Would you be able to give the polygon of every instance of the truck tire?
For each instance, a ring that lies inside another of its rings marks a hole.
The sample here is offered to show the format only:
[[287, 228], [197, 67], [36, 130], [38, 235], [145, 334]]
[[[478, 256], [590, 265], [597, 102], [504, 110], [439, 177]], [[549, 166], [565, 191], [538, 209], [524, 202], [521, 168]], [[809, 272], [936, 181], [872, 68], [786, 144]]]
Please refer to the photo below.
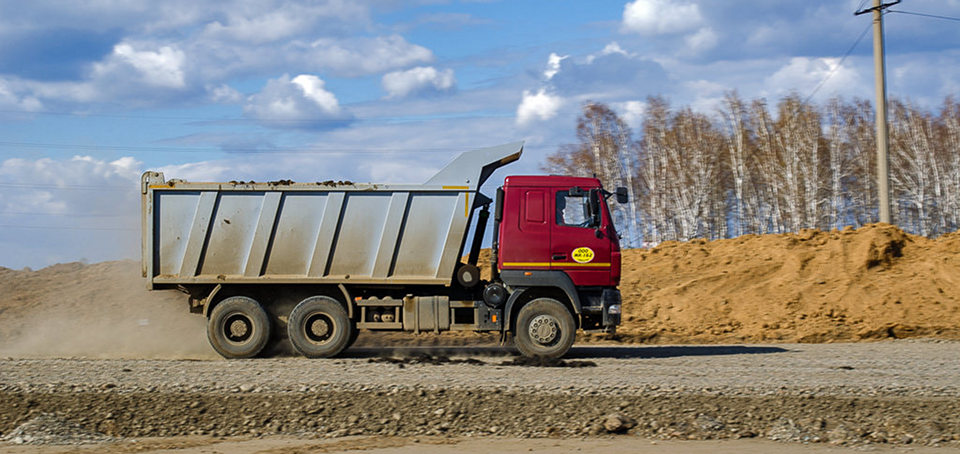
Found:
[[560, 302], [551, 298], [538, 298], [527, 303], [519, 311], [514, 335], [515, 345], [523, 356], [547, 359], [554, 359], [562, 357], [574, 343], [576, 331], [576, 326], [570, 311]]
[[254, 299], [243, 296], [234, 296], [225, 299], [214, 307], [209, 317], [207, 329], [208, 339], [212, 347], [222, 356], [229, 359], [251, 358], [258, 355], [264, 348], [270, 337], [270, 320], [261, 305]]
[[287, 330], [289, 339], [296, 350], [305, 356], [311, 358], [323, 358], [335, 356], [343, 351], [351, 340], [354, 329], [345, 308], [333, 298], [325, 296], [313, 296], [303, 300], [293, 309], [288, 320]]

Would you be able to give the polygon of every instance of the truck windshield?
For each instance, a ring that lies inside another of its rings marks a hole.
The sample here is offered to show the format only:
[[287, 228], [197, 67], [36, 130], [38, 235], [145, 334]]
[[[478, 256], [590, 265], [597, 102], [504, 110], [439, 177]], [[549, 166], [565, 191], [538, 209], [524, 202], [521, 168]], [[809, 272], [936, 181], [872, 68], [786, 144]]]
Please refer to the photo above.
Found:
[[558, 225], [592, 228], [597, 227], [596, 221], [596, 217], [592, 216], [588, 197], [591, 193], [582, 191], [579, 195], [570, 195], [569, 191], [558, 191], [556, 197], [556, 221]]

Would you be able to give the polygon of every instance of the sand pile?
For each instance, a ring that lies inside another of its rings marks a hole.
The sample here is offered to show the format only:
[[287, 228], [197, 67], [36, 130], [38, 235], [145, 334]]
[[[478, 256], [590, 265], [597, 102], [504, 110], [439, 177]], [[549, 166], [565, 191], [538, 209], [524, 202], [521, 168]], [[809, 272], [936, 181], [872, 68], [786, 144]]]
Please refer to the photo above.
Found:
[[650, 250], [625, 250], [621, 289], [624, 299], [624, 321], [621, 332], [628, 340], [654, 342], [821, 342], [920, 336], [960, 338], [960, 232], [933, 239], [909, 235], [891, 225], [875, 224], [860, 229], [828, 232], [806, 230], [796, 234], [749, 236], [717, 241], [666, 242]]

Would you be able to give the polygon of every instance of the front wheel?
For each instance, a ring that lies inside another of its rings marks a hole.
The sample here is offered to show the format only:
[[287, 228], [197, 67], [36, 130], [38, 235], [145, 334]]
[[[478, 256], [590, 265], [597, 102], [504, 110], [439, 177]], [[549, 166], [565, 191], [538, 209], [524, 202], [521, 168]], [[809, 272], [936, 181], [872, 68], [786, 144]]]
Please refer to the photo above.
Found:
[[296, 350], [305, 356], [312, 358], [332, 357], [338, 354], [348, 346], [354, 330], [347, 313], [343, 306], [334, 299], [326, 296], [312, 296], [300, 302], [292, 311], [289, 318], [287, 327], [289, 339]]
[[207, 328], [208, 339], [213, 348], [220, 354], [228, 359], [250, 358], [260, 354], [270, 337], [270, 321], [265, 311], [257, 301], [251, 298], [243, 296], [234, 296], [225, 299], [215, 306], [211, 312]]
[[522, 307], [518, 315], [515, 336], [515, 345], [523, 356], [550, 359], [560, 358], [570, 349], [574, 342], [576, 328], [574, 320], [568, 309], [560, 302], [551, 298], [539, 298], [531, 301]]

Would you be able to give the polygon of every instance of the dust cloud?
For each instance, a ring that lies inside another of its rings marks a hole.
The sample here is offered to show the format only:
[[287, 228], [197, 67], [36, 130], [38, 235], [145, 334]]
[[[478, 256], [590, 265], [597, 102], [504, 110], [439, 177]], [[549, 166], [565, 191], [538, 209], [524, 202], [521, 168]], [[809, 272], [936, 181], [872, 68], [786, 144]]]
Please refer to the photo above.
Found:
[[194, 359], [219, 358], [206, 341], [204, 316], [189, 313], [185, 295], [176, 291], [147, 291], [145, 279], [140, 276], [138, 262], [117, 261], [86, 265], [79, 263], [59, 264], [36, 271], [0, 269], [0, 356], [20, 358], [74, 357], [93, 358]]

